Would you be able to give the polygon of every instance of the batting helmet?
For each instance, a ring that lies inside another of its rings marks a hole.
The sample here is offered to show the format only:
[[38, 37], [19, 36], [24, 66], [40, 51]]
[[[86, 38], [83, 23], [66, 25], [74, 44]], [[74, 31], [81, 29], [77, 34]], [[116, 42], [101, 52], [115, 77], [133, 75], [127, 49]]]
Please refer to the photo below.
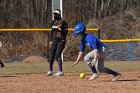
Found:
[[86, 26], [82, 23], [78, 23], [74, 28], [74, 29], [73, 35], [76, 35], [80, 33], [83, 34], [85, 34], [86, 30]]

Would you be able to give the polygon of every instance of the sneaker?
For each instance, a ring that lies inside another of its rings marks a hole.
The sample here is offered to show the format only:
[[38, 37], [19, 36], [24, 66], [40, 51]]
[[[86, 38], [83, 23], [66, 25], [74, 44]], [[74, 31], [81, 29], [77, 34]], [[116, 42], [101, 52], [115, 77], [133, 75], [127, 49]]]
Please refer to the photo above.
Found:
[[114, 76], [114, 77], [111, 81], [113, 82], [118, 80], [121, 76], [121, 74], [119, 72], [118, 74]]
[[47, 71], [49, 72], [45, 75], [50, 76], [51, 76], [53, 72], [52, 71]]
[[100, 76], [96, 73], [95, 73], [88, 79], [90, 80], [94, 80]]
[[65, 74], [61, 71], [59, 71], [54, 75], [57, 76], [63, 76]]

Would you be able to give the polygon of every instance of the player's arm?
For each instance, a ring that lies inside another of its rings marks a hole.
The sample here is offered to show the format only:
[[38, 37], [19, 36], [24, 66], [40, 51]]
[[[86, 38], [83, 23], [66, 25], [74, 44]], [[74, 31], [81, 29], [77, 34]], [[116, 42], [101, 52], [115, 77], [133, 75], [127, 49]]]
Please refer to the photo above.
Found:
[[62, 20], [61, 22], [60, 22], [55, 26], [54, 26], [51, 28], [58, 29], [59, 31], [63, 30], [61, 28], [63, 27], [64, 23]]
[[61, 28], [65, 25], [65, 21], [63, 20], [57, 25], [57, 29], [62, 30]]
[[94, 57], [93, 61], [97, 61], [98, 53], [98, 49], [94, 49], [93, 51], [93, 55]]
[[98, 39], [91, 36], [90, 43], [91, 43], [91, 47], [93, 50], [93, 55], [94, 59], [92, 61], [96, 62], [98, 58], [98, 49], [97, 45]]
[[96, 62], [98, 58], [98, 53], [97, 44], [95, 43], [92, 44], [93, 52], [93, 57], [94, 57], [93, 61]]
[[58, 24], [60, 25], [57, 25], [57, 29], [60, 30], [61, 30], [62, 24]]
[[[52, 44], [53, 32], [54, 34], [53, 30], [52, 31], [51, 29], [50, 35], [50, 39], [49, 37], [50, 41], [50, 46]], [[53, 29], [52, 25], [53, 24], [53, 20], [51, 23], [51, 28], [52, 30]]]
[[79, 53], [76, 61], [72, 66], [74, 66], [78, 63], [79, 63], [82, 56], [83, 52], [80, 51]]
[[[67, 23], [66, 21], [62, 19], [58, 25], [57, 26], [58, 29], [61, 30], [62, 30], [62, 27], [65, 27], [66, 29]], [[67, 28], [68, 28], [68, 27], [67, 26]]]
[[80, 52], [79, 52], [76, 62], [71, 66], [75, 66], [78, 62], [79, 63], [80, 60], [84, 51], [86, 46], [85, 45], [83, 42], [80, 42]]

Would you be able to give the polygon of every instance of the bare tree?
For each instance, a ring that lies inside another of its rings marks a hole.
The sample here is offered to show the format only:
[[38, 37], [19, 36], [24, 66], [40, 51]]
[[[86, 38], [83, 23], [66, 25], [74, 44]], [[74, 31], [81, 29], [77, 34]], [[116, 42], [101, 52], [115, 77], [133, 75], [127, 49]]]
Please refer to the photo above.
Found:
[[[51, 0], [0, 0], [0, 28], [50, 28], [50, 22], [52, 18]], [[127, 10], [135, 9], [137, 8], [139, 12], [140, 4], [140, 0], [63, 0], [63, 3], [64, 17], [67, 21], [69, 25], [69, 27], [73, 27], [76, 23], [80, 22], [85, 23], [85, 24], [89, 22], [89, 20], [100, 20], [99, 25], [103, 28], [105, 28], [106, 24], [108, 24], [110, 21], [104, 19], [107, 17], [117, 16], [118, 12], [120, 14], [125, 12]], [[30, 32], [26, 33], [22, 32], [16, 32], [12, 33], [4, 32], [0, 32], [0, 38], [1, 40], [4, 44], [5, 45], [1, 51], [0, 56], [5, 59], [14, 55], [18, 55], [21, 54], [25, 52], [29, 52], [38, 51], [36, 52], [48, 51], [48, 45], [46, 45], [47, 41], [46, 34], [48, 37], [49, 33], [43, 32], [36, 32], [32, 33]], [[124, 25], [121, 20], [120, 22], [119, 20], [114, 23], [110, 24], [113, 26], [118, 23], [122, 24], [120, 28], [122, 31], [119, 36], [122, 36], [119, 38], [126, 36], [134, 37], [133, 33], [131, 32], [127, 33], [126, 31], [129, 29], [133, 28], [135, 32], [136, 31], [139, 31], [138, 27], [139, 27], [136, 23], [135, 28], [130, 26], [131, 25], [135, 24], [131, 21], [126, 28]], [[109, 32], [109, 34], [103, 33], [106, 37], [110, 38], [112, 32]], [[135, 20], [133, 13], [129, 17], [130, 20]], [[124, 20], [129, 21], [126, 17], [127, 16], [123, 16]], [[110, 30], [115, 30], [117, 34], [118, 29], [113, 29], [113, 28]], [[108, 18], [109, 20], [113, 20], [113, 18]], [[105, 24], [104, 25], [105, 22], [109, 22]], [[102, 20], [104, 20], [104, 24], [103, 22]], [[137, 23], [140, 21], [136, 21]]]

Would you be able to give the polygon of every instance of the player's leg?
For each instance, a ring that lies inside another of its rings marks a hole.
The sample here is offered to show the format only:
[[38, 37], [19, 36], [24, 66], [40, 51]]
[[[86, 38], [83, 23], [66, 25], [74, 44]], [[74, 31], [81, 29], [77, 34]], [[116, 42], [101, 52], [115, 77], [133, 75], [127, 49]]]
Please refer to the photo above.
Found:
[[115, 76], [117, 73], [118, 75], [118, 73], [108, 68], [105, 68], [104, 65], [104, 58], [100, 58], [99, 60], [98, 58], [98, 70], [100, 73], [104, 73], [111, 74]]
[[120, 74], [118, 72], [114, 71], [109, 68], [105, 68], [104, 65], [104, 58], [100, 58], [99, 60], [98, 58], [98, 64], [97, 68], [98, 66], [98, 71], [101, 73], [103, 73], [111, 74], [115, 77], [110, 81], [115, 81], [119, 79], [120, 78]]
[[56, 61], [57, 61], [59, 70], [58, 73], [55, 74], [58, 76], [63, 76], [62, 63], [61, 55], [63, 51], [63, 50], [65, 47], [66, 41], [60, 41], [58, 44], [55, 57]]
[[104, 73], [111, 74], [114, 76], [114, 80], [113, 78], [112, 81], [116, 81], [120, 76], [120, 74], [119, 73], [108, 68], [106, 68], [104, 67], [105, 53], [105, 49], [103, 49], [99, 50], [99, 52], [98, 63], [97, 68], [100, 73]]
[[57, 42], [52, 42], [52, 43], [49, 56], [49, 72], [47, 73], [48, 77], [50, 75], [52, 75], [53, 69], [53, 67], [55, 56], [56, 51], [57, 47]]
[[98, 76], [97, 71], [94, 65], [91, 63], [94, 58], [93, 53], [93, 51], [89, 52], [84, 58], [84, 62], [86, 62], [86, 63], [89, 67], [91, 70], [93, 74], [90, 78], [89, 80], [95, 80], [99, 75]]

